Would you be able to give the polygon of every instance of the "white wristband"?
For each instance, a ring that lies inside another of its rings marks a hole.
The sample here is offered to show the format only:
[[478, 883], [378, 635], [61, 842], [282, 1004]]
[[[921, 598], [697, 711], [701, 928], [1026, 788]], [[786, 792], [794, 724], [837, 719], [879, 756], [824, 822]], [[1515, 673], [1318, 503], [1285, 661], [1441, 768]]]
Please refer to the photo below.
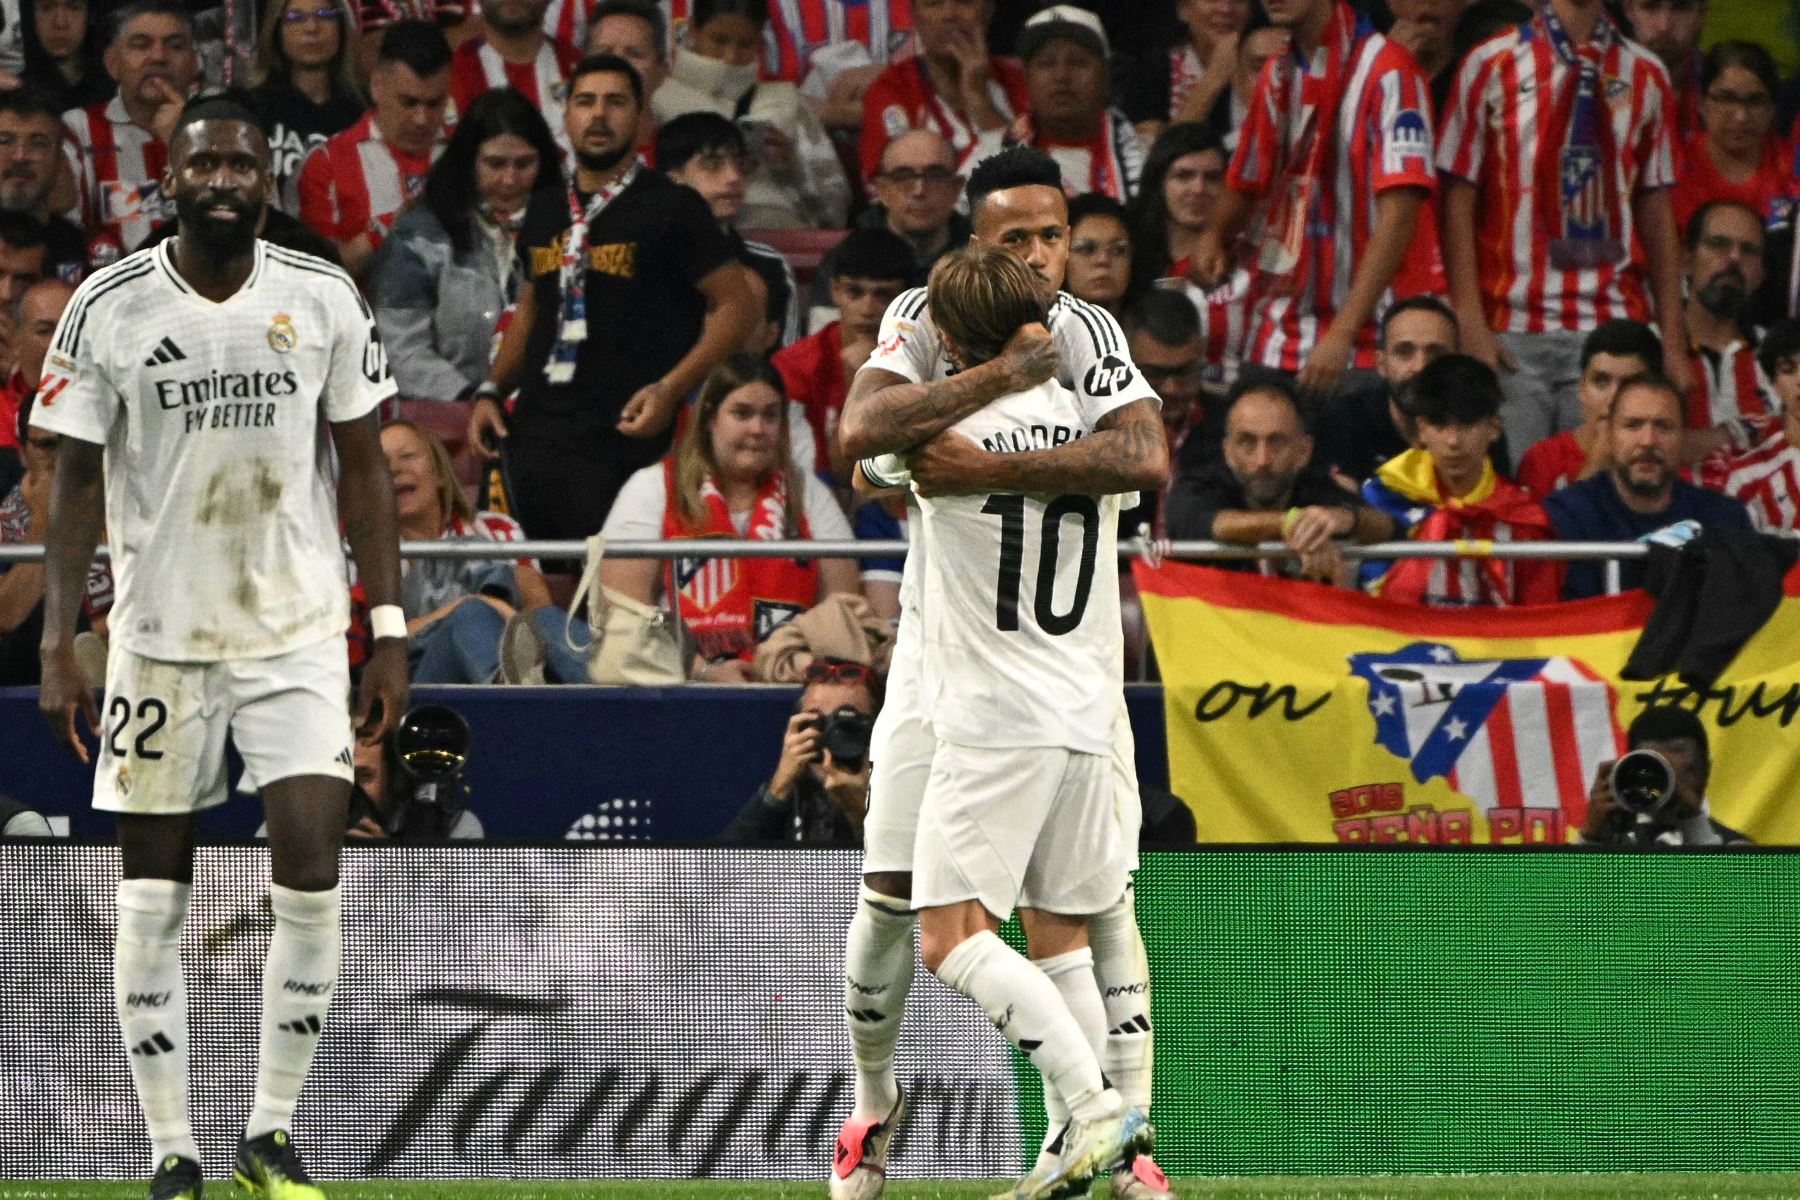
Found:
[[370, 626], [372, 635], [375, 640], [391, 638], [404, 640], [407, 636], [407, 627], [403, 609], [397, 605], [388, 604], [373, 607], [370, 611]]

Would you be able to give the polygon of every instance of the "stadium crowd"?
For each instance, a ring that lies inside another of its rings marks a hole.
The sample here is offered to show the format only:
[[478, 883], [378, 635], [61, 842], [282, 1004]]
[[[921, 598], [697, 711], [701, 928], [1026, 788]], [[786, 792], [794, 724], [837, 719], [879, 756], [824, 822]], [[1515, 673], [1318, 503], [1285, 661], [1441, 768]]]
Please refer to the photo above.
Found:
[[[1599, 568], [1474, 561], [1347, 564], [1345, 539], [1626, 540], [1685, 522], [1792, 533], [1800, 528], [1800, 330], [1797, 322], [1795, 97], [1767, 46], [1702, 39], [1706, 0], [1169, 0], [1124, 11], [957, 0], [559, 0], [282, 0], [204, 10], [172, 0], [41, 0], [5, 23], [0, 78], [0, 543], [41, 542], [56, 438], [25, 427], [55, 321], [81, 277], [172, 232], [163, 179], [170, 130], [191, 93], [224, 84], [242, 89], [271, 141], [275, 195], [263, 236], [341, 263], [363, 286], [401, 390], [383, 438], [406, 538], [892, 538], [904, 535], [905, 504], [856, 498], [838, 417], [890, 303], [971, 233], [961, 186], [973, 166], [1018, 143], [1054, 158], [1070, 198], [1066, 289], [1118, 317], [1137, 367], [1160, 396], [1175, 472], [1170, 488], [1127, 513], [1122, 535], [1290, 543], [1296, 559], [1248, 566], [1433, 605], [1547, 603], [1601, 592]], [[767, 678], [763, 642], [781, 624], [834, 597], [859, 597], [877, 623], [898, 617], [898, 563], [752, 559], [605, 562], [577, 612], [573, 563], [410, 563], [404, 593], [416, 680], [586, 682], [595, 637], [646, 639], [647, 612], [673, 604], [695, 647], [664, 672], [712, 682]], [[0, 683], [35, 683], [43, 569], [22, 564], [0, 575]], [[98, 568], [83, 619], [102, 638], [111, 579]]]

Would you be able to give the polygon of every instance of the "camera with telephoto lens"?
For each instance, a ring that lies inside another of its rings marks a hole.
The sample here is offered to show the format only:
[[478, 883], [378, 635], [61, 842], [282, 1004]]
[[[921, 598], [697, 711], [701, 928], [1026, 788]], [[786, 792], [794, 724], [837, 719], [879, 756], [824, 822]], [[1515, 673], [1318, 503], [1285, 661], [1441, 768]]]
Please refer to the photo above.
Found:
[[851, 706], [843, 706], [819, 719], [821, 750], [829, 753], [834, 765], [853, 774], [861, 770], [870, 745], [871, 733], [875, 718]]
[[1624, 811], [1639, 816], [1655, 816], [1674, 800], [1677, 784], [1675, 768], [1666, 757], [1654, 750], [1639, 749], [1630, 751], [1617, 760], [1610, 773], [1609, 785], [1616, 802]]
[[378, 810], [358, 789], [353, 795], [347, 824], [353, 828], [365, 816], [373, 818], [391, 836], [412, 825], [419, 836], [444, 836], [463, 810], [463, 790], [458, 784], [466, 768], [472, 746], [472, 734], [466, 721], [454, 709], [438, 704], [420, 704], [406, 713], [384, 746], [386, 814]]

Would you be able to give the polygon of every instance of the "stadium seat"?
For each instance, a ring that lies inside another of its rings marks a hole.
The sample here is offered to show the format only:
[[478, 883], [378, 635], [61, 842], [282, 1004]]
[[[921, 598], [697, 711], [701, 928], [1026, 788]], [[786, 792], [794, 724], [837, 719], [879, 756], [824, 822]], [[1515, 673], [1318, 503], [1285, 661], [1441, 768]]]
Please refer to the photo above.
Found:
[[781, 253], [793, 271], [800, 291], [804, 294], [826, 254], [847, 236], [847, 230], [831, 229], [749, 229], [742, 231], [747, 239], [764, 243]]

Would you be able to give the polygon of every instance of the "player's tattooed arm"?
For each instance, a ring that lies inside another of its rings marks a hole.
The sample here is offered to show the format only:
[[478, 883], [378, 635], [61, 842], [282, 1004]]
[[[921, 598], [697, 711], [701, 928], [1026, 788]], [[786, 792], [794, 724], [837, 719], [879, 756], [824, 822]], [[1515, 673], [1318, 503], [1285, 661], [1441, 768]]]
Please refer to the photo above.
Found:
[[942, 380], [926, 383], [911, 383], [899, 374], [867, 366], [856, 375], [839, 420], [838, 435], [846, 456], [855, 460], [890, 453], [899, 453], [926, 442], [998, 398], [1036, 386], [1055, 375], [1059, 357], [1050, 334], [1042, 325], [1032, 324], [1018, 330], [999, 357]]
[[907, 458], [915, 484], [923, 495], [972, 494], [997, 491], [1048, 494], [1106, 495], [1143, 490], [1160, 490], [1168, 482], [1170, 465], [1167, 441], [1156, 402], [1144, 398], [1114, 409], [1101, 419], [1093, 433], [1057, 448], [1008, 454], [987, 453], [959, 434], [945, 433]]
[[90, 731], [98, 731], [99, 715], [92, 693], [83, 680], [73, 653], [76, 622], [92, 558], [101, 534], [104, 515], [103, 445], [63, 436], [51, 493], [46, 546], [44, 614], [40, 648], [42, 664], [39, 703], [42, 713], [60, 742], [85, 764], [89, 755], [76, 734], [76, 712], [84, 714]]
[[[380, 444], [378, 413], [371, 412], [357, 419], [330, 424], [331, 434], [341, 463], [340, 510], [346, 534], [370, 608], [400, 604], [399, 529], [392, 483]], [[375, 638], [359, 689], [355, 718], [357, 736], [365, 742], [377, 742], [397, 725], [408, 701], [406, 644], [403, 638]]]

